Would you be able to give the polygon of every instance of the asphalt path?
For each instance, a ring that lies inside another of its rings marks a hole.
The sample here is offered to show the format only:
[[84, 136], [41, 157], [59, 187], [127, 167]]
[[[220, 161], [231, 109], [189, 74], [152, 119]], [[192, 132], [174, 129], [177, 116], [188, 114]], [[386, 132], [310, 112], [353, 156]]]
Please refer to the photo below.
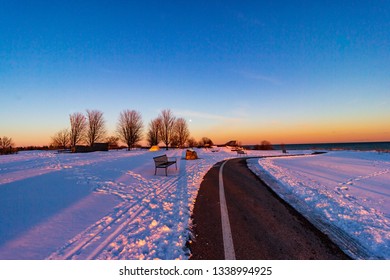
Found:
[[[272, 190], [247, 168], [245, 157], [230, 160], [225, 163], [221, 162], [216, 164], [205, 176], [198, 193], [193, 213], [193, 239], [190, 243], [191, 259], [216, 260], [228, 259], [253, 260], [309, 260], [314, 259], [327, 260], [350, 259], [326, 235], [321, 232], [299, 213], [276, 195]], [[221, 199], [220, 170], [223, 164], [222, 185], [226, 203], [226, 210], [228, 217], [228, 224], [224, 219], [223, 207], [225, 202]], [[230, 235], [232, 244], [228, 245]]]

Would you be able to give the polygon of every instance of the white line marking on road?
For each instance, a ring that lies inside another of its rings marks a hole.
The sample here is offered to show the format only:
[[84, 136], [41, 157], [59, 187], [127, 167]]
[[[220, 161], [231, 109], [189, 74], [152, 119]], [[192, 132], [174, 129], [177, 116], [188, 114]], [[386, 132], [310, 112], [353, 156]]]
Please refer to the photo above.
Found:
[[235, 260], [235, 254], [234, 247], [231, 230], [229, 219], [227, 206], [225, 196], [223, 180], [223, 174], [222, 176], [223, 168], [224, 166], [227, 161], [225, 161], [221, 166], [219, 172], [219, 194], [220, 198], [221, 218], [222, 228], [224, 248], [225, 259], [228, 260]]

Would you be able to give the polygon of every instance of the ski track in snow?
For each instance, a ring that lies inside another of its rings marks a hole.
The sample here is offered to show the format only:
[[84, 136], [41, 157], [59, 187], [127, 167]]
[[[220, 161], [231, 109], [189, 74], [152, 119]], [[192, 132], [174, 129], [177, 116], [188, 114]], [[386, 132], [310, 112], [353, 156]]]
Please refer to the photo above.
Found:
[[[164, 196], [172, 192], [175, 186], [174, 181], [177, 181], [177, 178], [173, 177], [166, 180], [163, 184], [154, 186], [139, 175], [129, 171], [127, 174], [135, 180], [140, 180], [143, 188], [137, 189], [139, 196], [135, 197], [126, 193], [125, 188], [128, 187], [121, 183], [108, 182], [96, 191], [106, 192], [119, 195], [124, 201], [117, 206], [112, 213], [103, 218], [73, 239], [63, 248], [58, 252], [53, 254], [48, 258], [57, 259], [95, 259], [109, 244], [112, 247], [117, 244], [123, 244], [121, 240], [114, 242], [115, 238], [123, 239], [123, 231], [126, 231], [126, 237], [136, 236], [145, 229], [139, 228], [138, 222], [140, 218], [148, 216], [156, 205], [150, 203], [153, 199], [160, 200], [164, 200]], [[119, 245], [113, 253], [119, 256], [124, 247]], [[146, 185], [147, 189], [143, 190]]]

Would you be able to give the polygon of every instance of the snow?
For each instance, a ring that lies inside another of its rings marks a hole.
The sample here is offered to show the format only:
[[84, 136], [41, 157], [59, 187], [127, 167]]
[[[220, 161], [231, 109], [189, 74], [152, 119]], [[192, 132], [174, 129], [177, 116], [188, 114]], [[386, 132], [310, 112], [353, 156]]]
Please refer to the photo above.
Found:
[[[0, 157], [0, 259], [161, 259], [165, 260], [188, 259], [190, 253], [186, 245], [191, 233], [191, 215], [198, 190], [205, 174], [216, 162], [240, 156], [228, 148], [196, 149], [199, 160], [184, 160], [185, 150], [154, 151], [142, 150], [98, 152], [82, 154], [58, 153], [51, 151], [32, 151]], [[322, 230], [343, 240], [339, 244], [352, 255], [358, 258], [389, 258], [389, 181], [390, 158], [389, 154], [353, 152], [333, 152], [322, 155], [310, 156], [311, 151], [304, 151], [305, 157], [249, 159], [248, 164], [253, 171], [266, 177], [267, 182], [285, 199], [310, 219], [317, 223]], [[169, 167], [167, 177], [164, 170], [158, 169], [155, 176], [153, 157], [163, 154], [177, 159], [177, 171], [174, 165]], [[248, 156], [282, 156], [281, 151], [248, 151]]]
[[[82, 154], [71, 154], [46, 151], [20, 152], [19, 154], [0, 157], [0, 254], [0, 259], [187, 259], [189, 254], [186, 244], [190, 233], [191, 213], [197, 193], [204, 175], [216, 162], [237, 156], [236, 152], [226, 149], [202, 150], [198, 149], [199, 160], [184, 160], [185, 150], [175, 150], [150, 152], [146, 150], [98, 152]], [[170, 166], [166, 177], [164, 170], [158, 169], [155, 177], [153, 156], [165, 154], [169, 157], [176, 157], [178, 167]]]
[[252, 171], [262, 177], [271, 188], [306, 217], [321, 230], [329, 235], [343, 250], [355, 259], [390, 259], [390, 153], [345, 151], [336, 151], [318, 155], [309, 155], [293, 157], [250, 159], [248, 165]]

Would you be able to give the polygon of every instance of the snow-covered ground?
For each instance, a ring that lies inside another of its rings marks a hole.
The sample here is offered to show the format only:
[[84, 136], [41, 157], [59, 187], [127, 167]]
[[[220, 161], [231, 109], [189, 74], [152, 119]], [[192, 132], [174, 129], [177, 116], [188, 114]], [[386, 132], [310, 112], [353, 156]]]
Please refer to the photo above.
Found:
[[[206, 173], [216, 162], [237, 156], [236, 152], [226, 149], [197, 150], [200, 159], [191, 161], [183, 160], [186, 150], [175, 150], [152, 152], [146, 150], [134, 151], [116, 151], [79, 154], [71, 154], [42, 151], [22, 152], [17, 155], [0, 156], [0, 259], [183, 259], [187, 259], [189, 253], [186, 245], [190, 232], [190, 215], [201, 181]], [[174, 165], [170, 167], [166, 177], [163, 169], [159, 169], [155, 177], [153, 156], [166, 154], [177, 159], [177, 171]]]
[[[151, 152], [145, 150], [98, 152], [83, 154], [60, 154], [50, 151], [33, 151], [0, 157], [0, 259], [187, 259], [189, 255], [186, 243], [190, 234], [191, 214], [198, 190], [205, 174], [216, 163], [226, 159], [238, 157], [237, 153], [225, 148], [197, 150], [200, 160], [184, 160], [185, 150], [175, 150]], [[308, 156], [290, 158], [250, 160], [249, 165], [257, 174], [262, 174], [277, 192], [322, 227], [324, 231], [342, 233], [343, 240], [354, 242], [352, 248], [360, 248], [364, 258], [389, 258], [389, 184], [390, 154], [350, 152], [333, 152], [324, 155]], [[168, 176], [160, 169], [155, 177], [153, 157], [164, 153], [177, 159], [177, 171], [174, 166], [169, 167]], [[281, 155], [280, 151], [249, 151], [248, 156], [266, 156]]]
[[371, 259], [390, 259], [390, 153], [343, 151], [335, 151], [319, 155], [309, 155], [297, 157], [250, 159], [248, 165], [252, 171], [262, 177], [271, 188], [334, 240], [340, 247], [354, 258]]

